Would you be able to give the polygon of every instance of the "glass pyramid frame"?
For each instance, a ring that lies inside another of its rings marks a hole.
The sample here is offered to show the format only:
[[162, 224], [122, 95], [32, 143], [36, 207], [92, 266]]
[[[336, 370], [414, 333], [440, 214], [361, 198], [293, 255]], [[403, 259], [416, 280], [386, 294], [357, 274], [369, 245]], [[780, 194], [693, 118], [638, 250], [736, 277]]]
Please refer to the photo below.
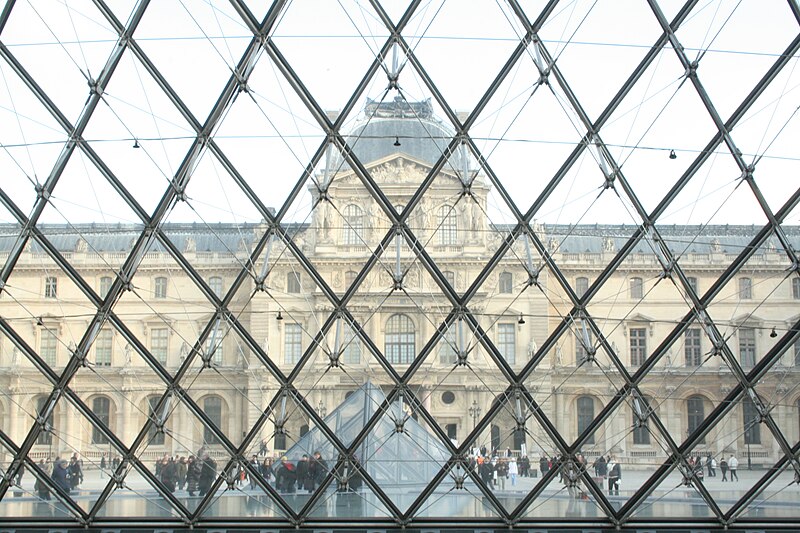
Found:
[[[0, 525], [107, 528], [122, 523], [164, 527], [260, 526], [273, 528], [516, 527], [792, 527], [800, 518], [800, 247], [798, 135], [800, 12], [797, 2], [549, 1], [470, 2], [111, 0], [81, 2], [7, 1], [0, 13], [0, 468]], [[312, 476], [302, 458], [317, 451], [326, 463]]]

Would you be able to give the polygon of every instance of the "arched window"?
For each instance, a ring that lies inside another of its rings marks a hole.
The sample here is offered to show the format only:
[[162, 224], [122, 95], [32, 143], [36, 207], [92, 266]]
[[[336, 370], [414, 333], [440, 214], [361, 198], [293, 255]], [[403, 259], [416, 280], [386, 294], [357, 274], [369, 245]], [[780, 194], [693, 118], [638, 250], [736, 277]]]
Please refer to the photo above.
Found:
[[[594, 398], [587, 396], [581, 396], [576, 400], [577, 420], [577, 427], [578, 435], [581, 435], [589, 426], [594, 418], [595, 409], [594, 404]], [[591, 434], [586, 441], [587, 444], [594, 444], [594, 434]]]
[[404, 314], [395, 314], [389, 318], [386, 325], [385, 346], [385, 354], [391, 364], [408, 364], [413, 360], [415, 353], [415, 326], [409, 317]]
[[642, 278], [638, 277], [631, 277], [630, 280], [630, 298], [638, 300], [643, 299], [644, 287]]
[[501, 444], [501, 433], [499, 425], [491, 424], [491, 452], [493, 453], [499, 449]]
[[224, 295], [223, 279], [218, 276], [214, 276], [209, 278], [208, 283], [211, 290], [218, 298], [222, 298]]
[[343, 214], [344, 218], [343, 237], [343, 245], [364, 245], [363, 238], [364, 215], [363, 210], [358, 206], [354, 204], [349, 204], [344, 209]]
[[746, 397], [742, 403], [742, 407], [744, 434], [744, 438], [745, 444], [754, 445], [761, 444], [760, 431], [760, 417], [756, 406], [750, 398]]
[[499, 286], [498, 291], [504, 294], [508, 294], [512, 293], [513, 285], [513, 275], [509, 272], [501, 272], [499, 276]]
[[[688, 398], [686, 402], [687, 412], [687, 434], [690, 435], [700, 426], [705, 417], [705, 411], [704, 398], [701, 396], [693, 396]], [[704, 444], [704, 439], [699, 442]]]
[[[92, 411], [97, 418], [107, 427], [110, 429], [111, 415], [111, 402], [109, 398], [102, 396], [98, 396], [93, 399], [92, 404]], [[109, 442], [98, 426], [93, 425], [91, 439], [92, 444], [103, 445]]]
[[[163, 431], [159, 431], [155, 424], [154, 424], [149, 427], [148, 431], [147, 442], [151, 445], [162, 446], [165, 442], [165, 435]], [[160, 400], [160, 396], [150, 396], [148, 399], [148, 417], [155, 422], [164, 422], [159, 420], [159, 415], [156, 410], [158, 404]]]
[[[222, 427], [222, 399], [217, 396], [209, 396], [204, 399], [203, 404], [203, 411], [214, 425], [219, 429], [224, 430]], [[204, 425], [203, 432], [203, 437], [204, 443], [209, 445], [218, 444], [219, 440], [209, 427]]]
[[[54, 416], [52, 411], [46, 420], [45, 426], [40, 432], [37, 437], [36, 444], [43, 445], [51, 445], [53, 442]], [[47, 396], [40, 396], [36, 402], [36, 410], [37, 416], [42, 414], [47, 401]]]
[[438, 240], [438, 245], [453, 245], [457, 244], [457, 219], [454, 207], [449, 205], [444, 205], [439, 207], [437, 214]]

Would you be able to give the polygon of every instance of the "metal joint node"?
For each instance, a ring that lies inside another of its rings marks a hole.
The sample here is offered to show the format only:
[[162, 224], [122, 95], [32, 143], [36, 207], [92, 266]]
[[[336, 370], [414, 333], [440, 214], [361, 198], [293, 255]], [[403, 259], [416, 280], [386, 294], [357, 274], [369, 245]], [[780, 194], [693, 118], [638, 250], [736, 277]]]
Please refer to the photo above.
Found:
[[468, 354], [466, 350], [458, 350], [457, 355], [456, 366], [461, 367], [467, 367], [468, 365]]
[[697, 75], [698, 62], [697, 61], [693, 61], [689, 66], [686, 71], [686, 76], [690, 78], [695, 78]]

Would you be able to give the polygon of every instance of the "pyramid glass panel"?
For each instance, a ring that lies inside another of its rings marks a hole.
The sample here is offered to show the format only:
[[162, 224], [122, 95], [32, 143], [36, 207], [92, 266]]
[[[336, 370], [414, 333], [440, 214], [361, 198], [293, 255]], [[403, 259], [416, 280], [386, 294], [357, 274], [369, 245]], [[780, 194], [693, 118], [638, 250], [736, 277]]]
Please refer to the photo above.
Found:
[[800, 195], [796, 184], [799, 93], [800, 10], [794, 1], [512, 0], [505, 2], [362, 0], [283, 2], [174, 0], [23, 1], [5, 2], [0, 20], [0, 529], [117, 530], [131, 524], [162, 529], [357, 530], [522, 529], [536, 533], [558, 525], [584, 530], [793, 528], [799, 520], [796, 474], [800, 434]]

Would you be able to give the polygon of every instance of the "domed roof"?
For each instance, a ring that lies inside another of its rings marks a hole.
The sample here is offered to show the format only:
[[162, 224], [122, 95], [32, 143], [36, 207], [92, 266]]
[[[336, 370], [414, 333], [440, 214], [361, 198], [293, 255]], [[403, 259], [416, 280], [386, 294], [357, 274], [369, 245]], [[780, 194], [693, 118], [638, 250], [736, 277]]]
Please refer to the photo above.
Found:
[[[435, 117], [430, 99], [420, 102], [409, 103], [398, 96], [393, 101], [383, 102], [367, 101], [363, 118], [345, 138], [362, 164], [366, 165], [395, 154], [404, 154], [423, 163], [433, 166], [450, 143], [455, 133], [452, 127]], [[459, 165], [461, 153], [457, 151], [451, 159], [451, 166]]]

